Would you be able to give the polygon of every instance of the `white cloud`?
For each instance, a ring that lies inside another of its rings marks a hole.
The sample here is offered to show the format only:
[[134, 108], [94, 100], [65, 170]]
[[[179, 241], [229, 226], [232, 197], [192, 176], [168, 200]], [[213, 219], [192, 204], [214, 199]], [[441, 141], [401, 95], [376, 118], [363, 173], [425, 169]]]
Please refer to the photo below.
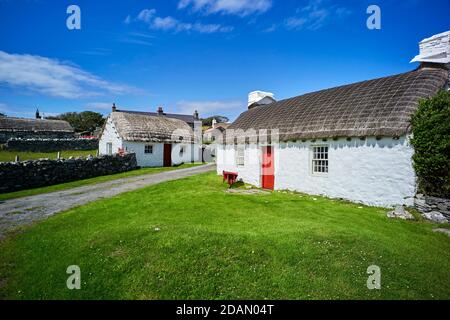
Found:
[[156, 10], [154, 9], [144, 9], [138, 14], [137, 19], [138, 20], [148, 23], [150, 23], [156, 13]]
[[156, 16], [156, 9], [144, 9], [138, 15], [137, 19], [144, 22], [148, 24], [150, 28], [155, 30], [170, 31], [178, 32], [187, 31], [185, 32], [193, 31], [201, 33], [229, 32], [233, 30], [233, 27], [223, 26], [219, 24], [204, 24], [199, 22], [191, 23], [182, 22], [175, 18], [170, 16], [164, 17], [160, 17]]
[[327, 0], [310, 0], [309, 4], [302, 8], [297, 9], [295, 16], [290, 17], [286, 19], [284, 24], [286, 28], [295, 30], [306, 29], [313, 30], [317, 30], [324, 26], [329, 17], [334, 16], [338, 18], [343, 18], [349, 15], [350, 11], [343, 7], [338, 7], [335, 5], [327, 6], [326, 4]]
[[153, 43], [150, 41], [155, 38], [155, 36], [144, 33], [136, 32], [130, 32], [127, 36], [119, 39], [120, 42], [132, 44], [148, 46], [153, 46]]
[[303, 27], [307, 21], [307, 19], [303, 18], [289, 17], [291, 18], [286, 19], [286, 21], [285, 23], [288, 28], [293, 29], [299, 29]]
[[25, 54], [10, 54], [0, 50], [0, 84], [4, 84], [14, 88], [18, 88], [37, 93], [49, 96], [72, 99], [92, 96], [96, 96], [108, 93], [113, 94], [123, 94], [137, 91], [138, 90], [124, 85], [108, 82], [74, 65], [54, 59]]
[[131, 16], [130, 15], [126, 15], [128, 16], [124, 19], [123, 23], [126, 24], [130, 24], [131, 22]]
[[272, 0], [180, 0], [178, 4], [179, 9], [191, 8], [194, 12], [201, 11], [207, 14], [213, 14], [217, 13], [244, 16], [257, 13], [263, 13], [270, 9], [272, 5]]
[[177, 20], [174, 18], [169, 16], [169, 17], [162, 18], [160, 17], [156, 17], [153, 21], [151, 25], [152, 28], [162, 30], [168, 30], [180, 28], [182, 27], [182, 23], [181, 23]]
[[202, 117], [212, 115], [216, 115], [221, 113], [228, 114], [231, 112], [242, 112], [246, 110], [246, 103], [242, 101], [181, 101], [177, 103], [179, 111], [184, 114], [192, 114], [196, 109]]
[[272, 24], [271, 26], [263, 30], [263, 32], [264, 32], [270, 33], [276, 31], [278, 27], [276, 24]]

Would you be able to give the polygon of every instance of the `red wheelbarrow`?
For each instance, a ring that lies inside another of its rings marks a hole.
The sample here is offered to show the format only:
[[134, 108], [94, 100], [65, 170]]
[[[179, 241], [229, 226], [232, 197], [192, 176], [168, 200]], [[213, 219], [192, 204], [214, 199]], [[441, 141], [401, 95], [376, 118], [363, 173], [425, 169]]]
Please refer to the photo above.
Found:
[[227, 182], [229, 185], [231, 189], [232, 185], [236, 183], [238, 177], [238, 173], [232, 172], [223, 171], [223, 182], [227, 181]]

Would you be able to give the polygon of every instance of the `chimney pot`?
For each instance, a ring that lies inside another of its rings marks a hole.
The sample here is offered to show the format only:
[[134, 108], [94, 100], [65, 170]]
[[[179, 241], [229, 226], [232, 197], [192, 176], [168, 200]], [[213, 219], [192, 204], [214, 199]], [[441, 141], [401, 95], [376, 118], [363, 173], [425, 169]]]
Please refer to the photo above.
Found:
[[259, 91], [254, 91], [248, 94], [248, 108], [249, 110], [259, 106], [266, 105], [270, 104], [276, 101], [274, 98], [274, 94], [269, 92]]
[[116, 112], [117, 110], [116, 105], [117, 104], [113, 103], [112, 108], [112, 112]]
[[442, 33], [438, 34], [426, 39], [422, 40], [419, 45], [420, 49], [420, 53], [410, 62], [420, 62], [427, 66], [432, 66], [432, 64], [441, 64], [445, 65], [450, 63], [450, 30]]
[[159, 116], [164, 115], [163, 107], [161, 106], [159, 106], [157, 112]]
[[196, 109], [193, 115], [193, 116], [195, 120], [199, 120], [199, 114], [197, 110]]

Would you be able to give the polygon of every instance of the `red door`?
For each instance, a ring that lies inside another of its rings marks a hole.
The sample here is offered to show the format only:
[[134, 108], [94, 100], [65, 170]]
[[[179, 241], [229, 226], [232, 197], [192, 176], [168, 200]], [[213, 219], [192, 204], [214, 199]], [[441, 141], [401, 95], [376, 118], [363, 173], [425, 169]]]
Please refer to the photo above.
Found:
[[172, 145], [170, 144], [165, 144], [164, 147], [164, 167], [171, 167], [172, 165], [172, 160], [171, 156], [172, 152]]
[[274, 151], [273, 147], [263, 147], [262, 152], [262, 188], [265, 189], [274, 190], [274, 184], [275, 180], [274, 171]]

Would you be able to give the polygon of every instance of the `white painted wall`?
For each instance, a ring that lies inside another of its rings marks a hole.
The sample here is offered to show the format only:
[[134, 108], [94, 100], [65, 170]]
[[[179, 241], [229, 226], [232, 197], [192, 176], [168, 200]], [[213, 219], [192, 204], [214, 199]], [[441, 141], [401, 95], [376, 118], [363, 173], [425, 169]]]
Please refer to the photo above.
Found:
[[[364, 141], [354, 137], [350, 142], [345, 139], [323, 142], [319, 139], [315, 144], [310, 141], [304, 142], [281, 143], [275, 147], [275, 190], [290, 190], [312, 194], [323, 195], [334, 198], [342, 198], [370, 205], [388, 207], [403, 204], [411, 205], [416, 191], [416, 178], [412, 165], [413, 150], [408, 138], [405, 136], [397, 140], [390, 138], [384, 138], [378, 141], [374, 138], [369, 138]], [[255, 145], [246, 147], [246, 162], [244, 167], [237, 167], [235, 163], [235, 151], [233, 146], [219, 145], [217, 152], [217, 166], [218, 174], [222, 174], [222, 170], [238, 172], [240, 178], [247, 183], [260, 186], [261, 158], [261, 149]], [[315, 145], [329, 145], [329, 172], [326, 176], [312, 175], [311, 148]]]
[[[162, 167], [164, 163], [163, 164], [164, 144], [162, 143], [150, 143], [138, 142], [124, 141], [124, 147], [127, 152], [134, 153], [136, 154], [137, 164], [141, 167]], [[145, 145], [153, 145], [153, 154], [145, 154]]]
[[[128, 141], [124, 141], [123, 145], [126, 151], [129, 152], [135, 153], [137, 158], [138, 166], [145, 167], [162, 167], [164, 164], [164, 144], [162, 143], [133, 142]], [[199, 162], [198, 158], [199, 156], [198, 151], [199, 145], [183, 144], [172, 144], [172, 165], [176, 165], [184, 163]], [[145, 145], [153, 145], [153, 154], [145, 154]], [[185, 152], [180, 154], [181, 147], [184, 147]]]
[[[177, 165], [183, 163], [200, 162], [201, 160], [201, 149], [200, 145], [196, 144], [173, 144], [172, 147], [172, 160], [173, 164]], [[184, 152], [180, 154], [181, 147], [184, 147]]]
[[106, 121], [105, 128], [100, 138], [99, 143], [99, 153], [100, 155], [104, 155], [108, 154], [107, 149], [107, 143], [112, 143], [112, 148], [113, 154], [117, 153], [119, 148], [123, 148], [123, 142], [121, 138], [119, 136], [113, 122], [111, 120], [109, 116]]

